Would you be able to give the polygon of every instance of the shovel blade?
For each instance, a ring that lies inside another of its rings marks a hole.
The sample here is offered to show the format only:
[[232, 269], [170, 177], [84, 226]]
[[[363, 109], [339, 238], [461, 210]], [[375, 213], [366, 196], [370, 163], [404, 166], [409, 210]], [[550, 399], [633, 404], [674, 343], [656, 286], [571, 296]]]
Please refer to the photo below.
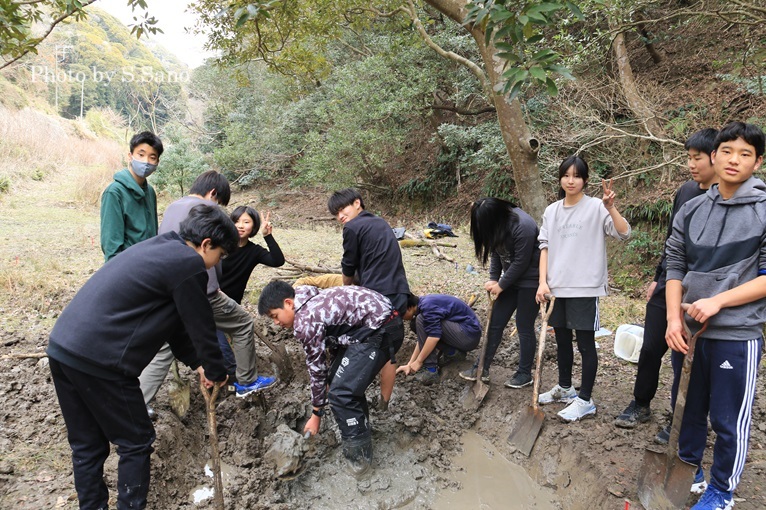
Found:
[[641, 504], [648, 510], [670, 510], [678, 508], [683, 508], [689, 496], [691, 487], [697, 467], [682, 460], [675, 454], [670, 459], [666, 451], [659, 452], [647, 448], [645, 452], [643, 462], [639, 472], [638, 487], [638, 494]]
[[545, 416], [544, 412], [540, 409], [529, 406], [519, 417], [513, 430], [508, 438], [508, 442], [515, 447], [526, 456], [529, 457], [542, 427]]
[[466, 386], [466, 387], [461, 398], [464, 409], [471, 411], [477, 411], [489, 390], [489, 386], [478, 379], [477, 382], [471, 386]]

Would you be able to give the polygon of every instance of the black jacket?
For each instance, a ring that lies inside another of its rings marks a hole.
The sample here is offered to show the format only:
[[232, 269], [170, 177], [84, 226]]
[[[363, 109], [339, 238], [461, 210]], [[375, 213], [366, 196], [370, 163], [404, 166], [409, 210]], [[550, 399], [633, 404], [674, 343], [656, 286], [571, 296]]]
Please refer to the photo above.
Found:
[[105, 264], [85, 283], [59, 317], [51, 333], [47, 352], [51, 358], [71, 367], [97, 377], [114, 380], [126, 377], [138, 377], [166, 341], [178, 359], [195, 369], [202, 364], [209, 380], [222, 381], [226, 374], [217, 341], [212, 309], [206, 296], [207, 274], [202, 258], [173, 231], [136, 244]]

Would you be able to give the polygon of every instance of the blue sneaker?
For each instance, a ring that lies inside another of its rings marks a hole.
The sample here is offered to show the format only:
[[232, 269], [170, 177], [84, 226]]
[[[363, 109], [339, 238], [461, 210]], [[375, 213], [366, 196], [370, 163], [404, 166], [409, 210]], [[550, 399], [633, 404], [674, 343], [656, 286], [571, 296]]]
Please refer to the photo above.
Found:
[[734, 507], [734, 503], [732, 492], [721, 491], [710, 485], [709, 485], [697, 504], [692, 507], [691, 510], [728, 510]]
[[233, 383], [236, 390], [236, 397], [243, 398], [252, 393], [258, 392], [273, 386], [276, 382], [276, 377], [258, 376], [256, 380], [249, 384], [245, 384]]
[[694, 481], [690, 489], [690, 493], [695, 494], [703, 494], [708, 486], [704, 476], [704, 472], [700, 466], [695, 473]]

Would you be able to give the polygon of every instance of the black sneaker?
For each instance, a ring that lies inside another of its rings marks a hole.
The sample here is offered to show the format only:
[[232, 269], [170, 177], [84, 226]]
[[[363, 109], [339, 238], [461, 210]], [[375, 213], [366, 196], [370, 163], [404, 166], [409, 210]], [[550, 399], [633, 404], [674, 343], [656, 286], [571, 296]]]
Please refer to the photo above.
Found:
[[438, 384], [440, 380], [439, 371], [435, 369], [429, 370], [430, 369], [425, 367], [415, 374], [415, 379], [425, 386], [429, 386], [434, 384]]
[[638, 405], [633, 399], [629, 405], [614, 421], [614, 425], [620, 428], [631, 429], [635, 427], [637, 423], [643, 423], [648, 422], [651, 418], [651, 412], [650, 407], [646, 406], [646, 407]]
[[518, 372], [511, 378], [503, 384], [507, 387], [516, 389], [531, 385], [533, 382], [532, 378], [530, 374], [522, 374]]
[[[475, 366], [471, 368], [461, 372], [460, 371], [458, 375], [462, 378], [469, 381], [476, 381], [477, 369]], [[486, 384], [490, 383], [489, 377], [488, 370], [484, 369], [482, 373], [482, 381]]]
[[661, 430], [654, 438], [654, 442], [661, 445], [667, 445], [669, 441], [672, 423], [671, 423]]

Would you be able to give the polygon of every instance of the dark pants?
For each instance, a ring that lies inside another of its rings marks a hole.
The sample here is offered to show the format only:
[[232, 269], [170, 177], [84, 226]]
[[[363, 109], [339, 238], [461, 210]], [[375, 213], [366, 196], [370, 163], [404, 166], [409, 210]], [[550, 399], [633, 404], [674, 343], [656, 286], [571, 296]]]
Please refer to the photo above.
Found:
[[72, 450], [73, 469], [75, 485], [81, 510], [108, 509], [108, 491], [103, 478], [103, 465], [110, 452], [110, 442], [116, 444], [119, 457], [117, 486], [118, 490], [117, 509], [145, 509], [150, 479], [150, 457], [155, 436], [154, 428], [148, 416], [138, 379], [104, 380], [84, 373], [50, 359], [50, 367], [57, 395], [67, 429], [69, 443]]
[[341, 347], [336, 351], [331, 369], [328, 375], [329, 385], [329, 402], [341, 434], [343, 441], [356, 440], [367, 440], [371, 438], [371, 431], [369, 423], [369, 412], [365, 391], [385, 364], [390, 360], [390, 345], [396, 352], [402, 346], [404, 335], [403, 319], [396, 317], [363, 342]]
[[[643, 407], [648, 407], [655, 396], [658, 388], [659, 375], [664, 355], [669, 350], [665, 337], [667, 327], [666, 308], [658, 304], [653, 304], [654, 298], [646, 305], [645, 322], [642, 346], [638, 363], [636, 379], [634, 385], [634, 397], [637, 404]], [[674, 406], [684, 355], [673, 351], [671, 357], [674, 375], [671, 391], [671, 409]], [[664, 299], [660, 302], [664, 305]]]
[[763, 344], [762, 338], [746, 341], [729, 341], [700, 338], [696, 346], [682, 427], [679, 439], [679, 458], [696, 465], [700, 465], [707, 442], [707, 424], [709, 415], [711, 425], [716, 434], [711, 471], [710, 484], [721, 491], [734, 491], [738, 484], [746, 461], [757, 375]]
[[491, 321], [488, 332], [487, 345], [484, 364], [484, 370], [488, 370], [492, 362], [502, 340], [504, 330], [515, 310], [516, 313], [516, 324], [518, 329], [520, 356], [518, 372], [527, 375], [531, 374], [532, 365], [534, 360], [536, 345], [534, 325], [539, 309], [535, 299], [537, 288], [518, 288], [510, 287], [499, 294], [494, 304]]
[[[595, 332], [591, 330], [575, 330], [578, 349], [582, 358], [582, 379], [578, 396], [585, 401], [590, 400], [596, 377], [598, 365], [598, 359], [595, 344]], [[572, 386], [572, 369], [574, 360], [573, 345], [572, 347], [573, 337], [572, 330], [567, 328], [554, 328], [557, 345], [557, 354], [559, 377], [559, 385], [566, 388]]]
[[220, 330], [216, 330], [218, 343], [222, 353], [227, 374], [236, 376], [236, 359], [226, 334]]
[[[442, 335], [434, 350], [429, 354], [423, 364], [424, 367], [431, 368], [436, 368], [438, 364], [438, 359], [439, 351], [448, 347], [452, 347], [461, 351], [466, 352], [473, 350], [478, 346], [481, 336], [481, 332], [471, 335], [467, 335], [461, 328], [459, 324], [451, 321], [443, 320], [441, 322]], [[423, 323], [424, 321], [422, 315], [418, 315], [415, 320], [416, 324], [415, 328], [418, 339], [418, 346], [422, 349], [428, 336]]]

